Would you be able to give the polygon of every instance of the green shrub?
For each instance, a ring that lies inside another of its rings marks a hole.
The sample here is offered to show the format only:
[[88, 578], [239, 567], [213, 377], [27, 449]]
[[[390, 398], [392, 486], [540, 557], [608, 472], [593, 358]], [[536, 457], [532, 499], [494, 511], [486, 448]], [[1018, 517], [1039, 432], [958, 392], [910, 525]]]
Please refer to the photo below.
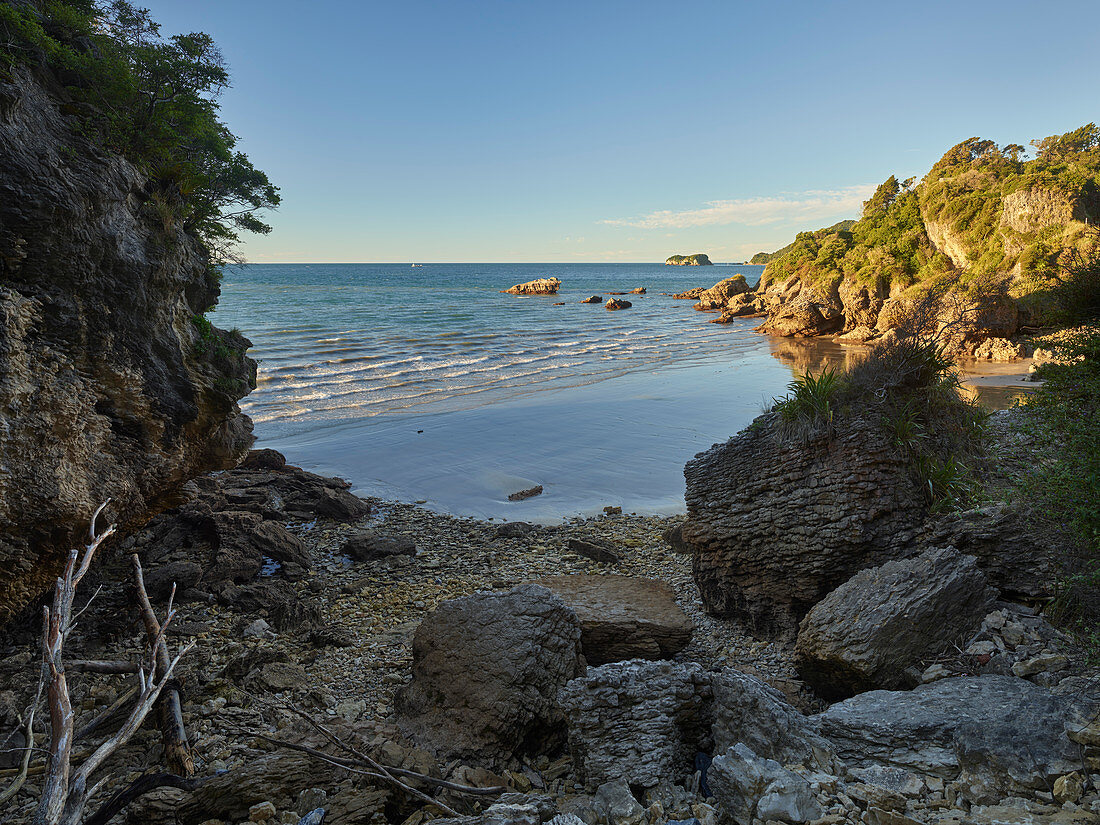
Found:
[[789, 433], [796, 430], [807, 434], [821, 427], [831, 428], [834, 411], [834, 401], [841, 388], [841, 376], [833, 369], [827, 368], [815, 377], [811, 372], [807, 372], [788, 385], [788, 396], [774, 400], [772, 409], [779, 414]]

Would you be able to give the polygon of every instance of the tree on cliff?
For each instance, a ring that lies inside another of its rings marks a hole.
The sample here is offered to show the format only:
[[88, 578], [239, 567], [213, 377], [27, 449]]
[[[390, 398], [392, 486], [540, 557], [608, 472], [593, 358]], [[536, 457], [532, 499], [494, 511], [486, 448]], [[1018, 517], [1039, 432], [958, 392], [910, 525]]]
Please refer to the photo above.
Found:
[[147, 11], [124, 0], [39, 0], [0, 3], [0, 67], [19, 63], [51, 71], [74, 99], [68, 111], [74, 128], [105, 149], [126, 156], [150, 176], [147, 190], [151, 212], [167, 226], [179, 222], [209, 247], [215, 265], [234, 259], [232, 250], [240, 231], [267, 233], [272, 229], [257, 213], [279, 206], [279, 190], [236, 147], [237, 137], [218, 119], [218, 94], [230, 84], [225, 61], [210, 35], [190, 32], [165, 39]]

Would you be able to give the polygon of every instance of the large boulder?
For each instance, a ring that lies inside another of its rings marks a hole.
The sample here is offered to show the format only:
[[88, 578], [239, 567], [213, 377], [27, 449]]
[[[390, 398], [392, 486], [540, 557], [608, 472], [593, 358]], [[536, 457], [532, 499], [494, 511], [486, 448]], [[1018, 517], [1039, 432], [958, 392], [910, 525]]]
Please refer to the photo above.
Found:
[[773, 760], [760, 757], [744, 744], [737, 744], [712, 761], [708, 774], [708, 781], [717, 800], [720, 815], [725, 821], [745, 825], [761, 821], [779, 821], [793, 823], [808, 822], [820, 818], [824, 812], [814, 796], [810, 785], [803, 777], [785, 768]]
[[676, 780], [691, 773], [694, 757], [709, 730], [708, 675], [699, 664], [643, 661], [639, 660], [605, 665], [589, 669], [586, 675], [570, 681], [560, 693], [560, 701], [567, 717], [569, 744], [576, 766], [591, 788], [610, 781], [625, 779], [632, 785], [653, 787], [663, 778]]
[[552, 295], [556, 294], [561, 285], [561, 280], [557, 278], [542, 278], [515, 285], [500, 292], [516, 295]]
[[769, 312], [767, 319], [756, 331], [786, 337], [811, 337], [840, 331], [844, 325], [843, 309], [838, 304], [816, 300], [800, 298], [794, 302], [782, 304]]
[[833, 432], [810, 433], [804, 441], [785, 437], [778, 415], [770, 413], [733, 438], [696, 456], [685, 468], [688, 517], [681, 534], [694, 551], [693, 572], [707, 610], [717, 615], [742, 619], [750, 630], [763, 635], [794, 637], [800, 620], [815, 603], [859, 571], [905, 555], [924, 516], [923, 496], [912, 477], [905, 457], [892, 445], [879, 422], [856, 417], [837, 423]]
[[1087, 751], [1066, 734], [1083, 728], [1095, 709], [1082, 702], [1058, 696], [1026, 680], [1008, 676], [950, 677], [906, 692], [872, 691], [844, 700], [813, 718], [823, 736], [834, 744], [841, 758], [852, 767], [893, 766], [960, 782], [960, 790], [973, 801], [986, 801], [1020, 791], [1047, 788], [1060, 776], [1080, 768]]
[[505, 764], [515, 755], [539, 750], [562, 736], [563, 718], [556, 699], [560, 689], [583, 670], [580, 652], [581, 626], [576, 616], [561, 599], [545, 588], [527, 583], [504, 594], [480, 593], [443, 603], [419, 625], [413, 639], [412, 681], [395, 695], [398, 725], [411, 739], [444, 759], [462, 759], [492, 767]]
[[920, 682], [919, 664], [976, 629], [995, 602], [996, 591], [989, 586], [974, 557], [961, 555], [954, 548], [931, 549], [910, 560], [890, 562], [858, 573], [819, 602], [801, 622], [795, 653], [801, 677], [825, 697], [838, 698], [877, 688], [910, 687]]
[[575, 612], [582, 625], [582, 650], [588, 664], [596, 665], [639, 658], [650, 659], [670, 658], [690, 643], [694, 625], [677, 603], [671, 587], [661, 581], [617, 575], [594, 575], [578, 574], [544, 578], [534, 582], [553, 591]]
[[735, 296], [753, 292], [743, 275], [737, 274], [732, 277], [722, 280], [710, 288], [702, 291], [698, 296], [698, 301], [694, 306], [695, 310], [707, 311], [723, 309]]
[[831, 771], [835, 766], [834, 750], [831, 744], [818, 734], [814, 725], [810, 720], [787, 702], [781, 693], [754, 676], [733, 670], [724, 670], [711, 676], [712, 716], [713, 721], [712, 732], [714, 751], [718, 754], [739, 743], [745, 744], [756, 754], [785, 765], [797, 764]]
[[42, 80], [20, 62], [0, 72], [0, 412], [0, 625], [4, 623], [55, 581], [71, 548], [86, 541], [90, 516], [104, 500], [112, 500], [101, 523], [137, 524], [165, 505], [183, 482], [207, 472], [233, 466], [251, 444], [251, 423], [235, 403], [255, 384], [255, 363], [244, 355], [250, 344], [242, 335], [214, 328], [203, 314], [217, 303], [219, 289], [207, 251], [181, 220], [168, 226], [153, 217], [148, 203], [156, 185], [144, 171], [86, 138], [66, 110], [64, 88], [53, 76]]

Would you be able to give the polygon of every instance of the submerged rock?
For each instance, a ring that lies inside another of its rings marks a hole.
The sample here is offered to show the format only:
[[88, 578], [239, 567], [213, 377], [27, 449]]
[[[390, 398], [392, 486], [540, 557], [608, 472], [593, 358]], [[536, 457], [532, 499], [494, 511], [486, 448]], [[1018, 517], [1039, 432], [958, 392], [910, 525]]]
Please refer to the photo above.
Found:
[[816, 604], [801, 623], [795, 650], [800, 676], [825, 697], [845, 697], [861, 691], [882, 688], [910, 687], [920, 682], [920, 663], [938, 653], [964, 634], [974, 632], [995, 602], [996, 592], [988, 584], [974, 557], [961, 555], [953, 548], [931, 549], [910, 560], [889, 562], [879, 567], [861, 571]]
[[581, 301], [581, 303], [590, 304], [598, 304], [603, 302], [603, 297], [595, 295]]
[[617, 310], [629, 308], [633, 305], [630, 301], [622, 300], [616, 298], [612, 298], [605, 303], [605, 309], [610, 310]]
[[649, 659], [669, 658], [684, 648], [690, 641], [694, 627], [691, 621], [676, 602], [672, 589], [663, 582], [617, 575], [594, 575], [579, 574], [538, 579], [534, 582], [553, 591], [575, 612], [582, 625], [582, 651], [588, 664], [594, 665], [640, 658]]
[[471, 759], [493, 767], [520, 753], [533, 752], [561, 738], [563, 717], [556, 700], [559, 690], [582, 670], [580, 655], [581, 626], [575, 614], [552, 592], [536, 585], [523, 585], [505, 594], [481, 593], [442, 603], [417, 629], [413, 641], [412, 681], [395, 695], [398, 726], [418, 744], [436, 753], [441, 759]]

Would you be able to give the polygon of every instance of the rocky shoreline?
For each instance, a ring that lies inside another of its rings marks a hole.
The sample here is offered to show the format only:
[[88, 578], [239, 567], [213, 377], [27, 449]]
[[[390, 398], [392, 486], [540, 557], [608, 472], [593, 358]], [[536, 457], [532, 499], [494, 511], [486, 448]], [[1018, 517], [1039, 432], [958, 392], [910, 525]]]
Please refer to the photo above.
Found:
[[[171, 640], [193, 639], [197, 646], [182, 664], [183, 709], [200, 780], [196, 790], [160, 789], [129, 805], [127, 823], [290, 823], [321, 806], [329, 823], [420, 823], [441, 815], [439, 808], [272, 741], [331, 752], [328, 742], [302, 713], [385, 764], [464, 785], [502, 789], [484, 798], [444, 791], [437, 799], [478, 823], [641, 825], [695, 819], [702, 825], [730, 822], [907, 823], [1093, 822], [1100, 813], [1100, 759], [1093, 710], [1100, 682], [1068, 641], [1027, 606], [986, 602], [960, 649], [939, 647], [918, 668], [923, 686], [910, 694], [928, 718], [907, 716], [907, 692], [871, 691], [831, 707], [801, 680], [795, 647], [788, 641], [755, 639], [739, 621], [713, 617], [704, 607], [680, 533], [681, 519], [612, 514], [550, 526], [486, 522], [437, 514], [408, 504], [353, 498], [341, 482], [283, 466], [277, 454], [260, 450], [239, 468], [188, 484], [187, 500], [120, 544], [143, 558], [151, 591], [165, 599], [167, 582], [188, 576]], [[103, 589], [70, 644], [77, 659], [124, 660], [141, 647], [141, 628], [132, 624], [122, 553], [109, 558], [95, 573]], [[9, 627], [3, 643], [0, 731], [8, 737], [36, 676], [34, 629]], [[72, 679], [79, 724], [95, 719], [124, 696], [131, 676], [84, 673]], [[162, 764], [159, 732], [143, 729], [119, 755], [109, 791]], [[1031, 742], [1049, 764], [1021, 764], [1016, 738], [1034, 733], [1062, 719], [1071, 737]], [[947, 759], [968, 717], [992, 724], [993, 738]], [[597, 591], [561, 598], [538, 584], [578, 578]], [[26, 821], [36, 789], [32, 774], [5, 821]], [[429, 653], [437, 632], [447, 633], [443, 686]], [[558, 623], [521, 619], [537, 603], [562, 612]], [[495, 698], [484, 711], [454, 667]], [[444, 732], [457, 723], [474, 744], [458, 750]], [[483, 646], [498, 637], [519, 654], [484, 656]], [[597, 652], [625, 634], [638, 640], [602, 659]], [[520, 748], [521, 729], [539, 732], [536, 746]], [[561, 676], [537, 650], [558, 650]], [[864, 744], [868, 717], [882, 753]], [[533, 685], [545, 685], [546, 704], [531, 703]], [[649, 651], [648, 658], [617, 661], [623, 651]], [[77, 742], [78, 751], [95, 745], [98, 731]], [[409, 693], [415, 684], [421, 696], [411, 717]], [[546, 714], [557, 723], [530, 728]], [[656, 640], [679, 638], [667, 651]], [[409, 728], [410, 719], [438, 721]]]

